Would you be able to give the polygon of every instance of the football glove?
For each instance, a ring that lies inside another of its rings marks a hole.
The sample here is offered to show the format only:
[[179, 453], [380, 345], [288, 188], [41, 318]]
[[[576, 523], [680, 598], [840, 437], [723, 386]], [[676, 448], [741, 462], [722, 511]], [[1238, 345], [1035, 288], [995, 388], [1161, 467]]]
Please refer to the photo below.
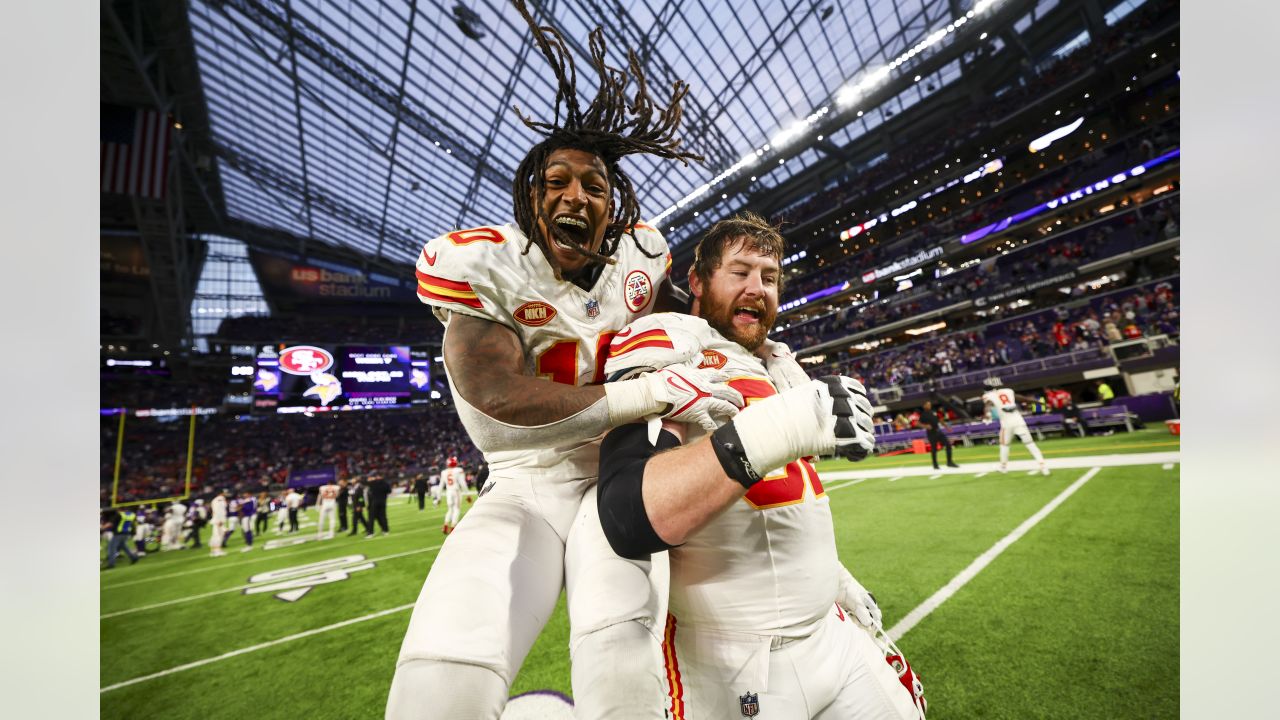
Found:
[[849, 613], [860, 626], [869, 630], [881, 625], [882, 621], [882, 613], [872, 594], [854, 578], [848, 570], [842, 564], [837, 561], [838, 587], [837, 604]]
[[762, 359], [772, 382], [779, 392], [785, 391], [797, 386], [807, 383], [810, 379], [796, 360], [794, 355], [785, 343], [770, 340], [766, 338], [755, 352], [756, 356]]
[[913, 704], [917, 710], [919, 720], [925, 720], [927, 709], [927, 704], [921, 679], [915, 672], [901, 651], [878, 623], [873, 630], [868, 630], [874, 642], [884, 655], [886, 661], [898, 676], [900, 682], [911, 696]]
[[654, 400], [667, 404], [667, 409], [653, 417], [697, 425], [707, 432], [713, 431], [736, 415], [745, 402], [741, 393], [725, 384], [729, 376], [719, 371], [697, 368], [690, 365], [673, 365], [643, 376], [648, 383]]
[[874, 451], [875, 439], [871, 405], [864, 386], [857, 380], [843, 376], [824, 376], [817, 381], [825, 384], [833, 402], [832, 413], [834, 419], [835, 453], [848, 460], [857, 461], [864, 459]]

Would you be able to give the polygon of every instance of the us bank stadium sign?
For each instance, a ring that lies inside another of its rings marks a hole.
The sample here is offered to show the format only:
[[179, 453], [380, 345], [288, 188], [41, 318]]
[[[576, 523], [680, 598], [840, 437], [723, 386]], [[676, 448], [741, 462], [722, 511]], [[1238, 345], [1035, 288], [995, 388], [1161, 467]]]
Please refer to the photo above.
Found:
[[865, 272], [862, 276], [863, 283], [870, 284], [876, 280], [923, 264], [943, 255], [944, 251], [941, 246], [925, 249], [880, 268]]
[[269, 292], [311, 301], [332, 302], [349, 300], [379, 302], [416, 302], [415, 285], [410, 282], [376, 272], [370, 272], [322, 260], [272, 254], [250, 249], [250, 258], [260, 281]]

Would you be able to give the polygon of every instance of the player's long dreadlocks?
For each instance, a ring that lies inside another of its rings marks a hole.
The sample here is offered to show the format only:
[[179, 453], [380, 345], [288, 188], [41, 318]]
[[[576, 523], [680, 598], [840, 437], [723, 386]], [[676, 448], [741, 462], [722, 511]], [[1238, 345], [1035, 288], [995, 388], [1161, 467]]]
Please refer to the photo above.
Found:
[[[561, 33], [554, 27], [536, 25], [523, 0], [512, 0], [532, 31], [537, 45], [554, 69], [558, 84], [553, 121], [536, 121], [512, 106], [526, 126], [545, 136], [525, 157], [518, 167], [513, 190], [515, 221], [529, 239], [523, 252], [527, 253], [535, 241], [542, 247], [558, 278], [562, 275], [559, 264], [537, 227], [539, 218], [557, 240], [597, 263], [611, 264], [623, 232], [640, 221], [640, 210], [633, 183], [617, 162], [625, 155], [643, 153], [670, 159], [703, 161], [700, 155], [679, 150], [680, 140], [675, 134], [682, 116], [681, 101], [690, 88], [685, 81], [674, 82], [670, 103], [663, 109], [650, 96], [645, 74], [634, 52], [628, 49], [628, 71], [606, 65], [604, 33], [598, 25], [589, 35], [591, 64], [600, 77], [598, 93], [584, 112], [580, 107], [576, 92], [576, 67]], [[544, 208], [545, 189], [544, 168], [550, 153], [563, 148], [579, 149], [599, 156], [605, 165], [611, 193], [616, 191], [618, 204], [613, 221], [607, 226], [599, 253], [580, 244], [550, 220]], [[628, 103], [626, 88], [632, 77], [638, 86], [633, 99]], [[633, 238], [642, 252], [650, 254]]]

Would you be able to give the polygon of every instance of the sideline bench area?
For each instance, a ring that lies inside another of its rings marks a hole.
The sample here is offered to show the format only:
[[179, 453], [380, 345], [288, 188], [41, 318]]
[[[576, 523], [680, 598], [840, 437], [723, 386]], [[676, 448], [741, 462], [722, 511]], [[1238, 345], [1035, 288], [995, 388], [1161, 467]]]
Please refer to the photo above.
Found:
[[[1086, 430], [1123, 427], [1126, 432], [1132, 432], [1137, 416], [1121, 405], [1115, 405], [1080, 410], [1085, 429], [1059, 412], [1024, 416], [1028, 427], [1038, 440], [1042, 440], [1046, 434], [1064, 434], [1068, 431], [1083, 437]], [[944, 431], [953, 444], [972, 446], [975, 442], [996, 439], [999, 434], [999, 422], [980, 421], [954, 424]], [[899, 431], [877, 432], [877, 451], [882, 452], [910, 448], [915, 452], [928, 452], [926, 432], [923, 428]]]

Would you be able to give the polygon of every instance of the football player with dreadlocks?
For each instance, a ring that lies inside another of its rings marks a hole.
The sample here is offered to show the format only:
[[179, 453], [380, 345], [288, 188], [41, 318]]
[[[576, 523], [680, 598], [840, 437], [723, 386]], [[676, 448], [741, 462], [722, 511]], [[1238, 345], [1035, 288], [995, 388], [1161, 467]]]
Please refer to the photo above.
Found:
[[[521, 0], [514, 2], [556, 75], [555, 115], [549, 123], [519, 115], [525, 125], [543, 137], [522, 160], [513, 183], [514, 223], [449, 232], [428, 242], [417, 262], [418, 293], [447, 327], [443, 343], [446, 371], [459, 416], [491, 470], [484, 496], [449, 535], [427, 576], [403, 642], [387, 705], [387, 717], [498, 718], [513, 680], [564, 588], [567, 594], [575, 713], [581, 718], [663, 718], [660, 635], [667, 593], [665, 557], [632, 561], [615, 555], [603, 535], [595, 498], [600, 436], [612, 427], [646, 418], [670, 418], [710, 429], [734, 414], [743, 401], [718, 372], [683, 365], [622, 382], [603, 384], [603, 365], [611, 340], [629, 323], [656, 310], [683, 309], [669, 280], [670, 252], [659, 230], [640, 223], [635, 187], [619, 162], [625, 155], [646, 154], [683, 162], [702, 159], [681, 149], [677, 133], [687, 84], [676, 81], [665, 108], [654, 101], [637, 57], [629, 51], [627, 69], [608, 66], [602, 29], [591, 31], [588, 50], [600, 86], [589, 106], [578, 103], [575, 63], [557, 29], [538, 26]], [[485, 622], [473, 627], [455, 622], [457, 607], [473, 608]], [[632, 343], [661, 342], [661, 337], [634, 337]]]

